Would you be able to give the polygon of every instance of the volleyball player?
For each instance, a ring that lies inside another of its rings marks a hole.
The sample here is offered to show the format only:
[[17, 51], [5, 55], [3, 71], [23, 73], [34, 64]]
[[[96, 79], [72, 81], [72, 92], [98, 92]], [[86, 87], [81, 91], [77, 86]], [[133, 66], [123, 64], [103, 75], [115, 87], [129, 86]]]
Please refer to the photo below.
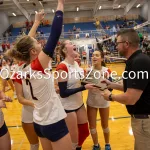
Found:
[[[39, 142], [37, 134], [35, 132], [33, 122], [33, 117], [34, 103], [32, 101], [32, 97], [30, 93], [24, 85], [23, 83], [22, 85], [22, 80], [18, 78], [17, 77], [18, 74], [16, 74], [20, 72], [17, 71], [22, 71], [23, 67], [24, 69], [25, 63], [23, 62], [17, 62], [14, 58], [14, 63], [15, 63], [13, 71], [17, 72], [14, 77], [14, 82], [17, 94], [18, 101], [23, 105], [22, 110], [22, 126], [28, 140], [30, 144], [30, 150], [38, 150], [39, 148]], [[30, 37], [35, 37], [37, 28], [40, 24], [40, 23], [44, 18], [44, 14], [43, 16], [44, 11], [43, 10], [39, 12], [35, 15], [35, 20], [33, 25], [29, 33]], [[44, 145], [42, 145], [43, 149], [45, 149]]]
[[10, 86], [13, 91], [14, 95], [14, 99], [18, 98], [16, 96], [16, 94], [12, 80], [10, 79], [11, 75], [11, 71], [10, 67], [5, 59], [3, 57], [2, 62], [1, 76], [2, 78], [2, 88], [3, 86], [2, 90], [5, 94], [5, 90], [7, 83], [8, 82]]
[[[37, 134], [40, 138], [42, 145], [44, 145], [46, 149], [50, 149], [52, 143], [53, 150], [72, 150], [70, 136], [64, 119], [66, 116], [65, 112], [58, 96], [55, 91], [53, 79], [49, 75], [48, 67], [50, 61], [52, 60], [53, 54], [58, 41], [61, 34], [63, 19], [64, 0], [58, 0], [58, 4], [54, 19], [52, 25], [51, 29], [51, 33], [49, 37], [46, 45], [43, 51], [42, 50], [41, 44], [38, 43], [37, 40], [29, 36], [24, 36], [16, 43], [14, 48], [8, 52], [8, 55], [25, 62], [27, 66], [23, 70], [24, 79], [22, 79], [22, 83], [31, 93], [32, 98], [35, 106], [33, 113], [34, 127]], [[34, 73], [34, 76], [28, 73], [30, 72]]]
[[79, 64], [77, 65], [81, 66], [81, 57], [79, 52], [76, 52], [76, 53], [74, 60]]
[[[83, 102], [82, 93], [83, 90], [90, 89], [94, 87], [90, 84], [84, 85], [86, 86], [81, 86], [80, 77], [81, 79], [81, 74], [84, 75], [84, 71], [79, 67], [78, 63], [74, 60], [76, 56], [76, 47], [69, 41], [65, 41], [60, 44], [60, 51], [63, 57], [65, 58], [64, 61], [59, 64], [56, 69], [59, 73], [58, 82], [60, 92], [61, 100], [61, 101], [67, 114], [66, 122], [71, 136], [72, 142], [72, 149], [75, 150], [80, 150], [82, 145], [84, 141], [88, 136], [89, 134], [87, 118], [85, 107]], [[67, 78], [66, 76], [67, 73]]]
[[0, 150], [11, 150], [11, 144], [10, 135], [4, 120], [3, 112], [2, 112], [1, 108], [6, 108], [6, 106], [5, 102], [12, 102], [11, 98], [10, 98], [6, 96], [5, 95], [1, 90], [0, 92]]
[[[111, 148], [109, 142], [110, 133], [108, 124], [109, 114], [109, 109], [110, 103], [104, 99], [101, 95], [101, 91], [98, 89], [91, 89], [88, 91], [87, 106], [87, 112], [89, 124], [90, 132], [93, 140], [94, 146], [93, 145], [93, 150], [99, 150], [101, 149], [100, 145], [98, 141], [98, 136], [96, 127], [97, 111], [99, 111], [101, 119], [101, 124], [105, 140], [105, 150], [111, 150]], [[103, 63], [104, 56], [102, 52], [98, 51], [94, 51], [92, 55], [92, 70], [95, 71], [99, 72], [100, 76], [103, 77], [107, 76], [110, 71], [110, 70], [102, 65], [104, 65], [104, 61]], [[99, 81], [101, 79], [97, 77], [96, 77]], [[95, 74], [96, 76], [96, 73]]]
[[[21, 119], [22, 123], [22, 127], [30, 144], [30, 150], [38, 150], [39, 148], [39, 142], [37, 134], [35, 132], [33, 124], [33, 117], [34, 103], [30, 100], [32, 99], [31, 94], [30, 94], [25, 86], [23, 86], [22, 81], [21, 79], [17, 79], [17, 77], [14, 81], [15, 86], [18, 100], [20, 104], [21, 103], [23, 105], [22, 110], [22, 118], [21, 116], [22, 120]], [[22, 65], [22, 63], [18, 65], [18, 71], [22, 69], [25, 64], [23, 63]], [[43, 148], [44, 150], [44, 147]]]

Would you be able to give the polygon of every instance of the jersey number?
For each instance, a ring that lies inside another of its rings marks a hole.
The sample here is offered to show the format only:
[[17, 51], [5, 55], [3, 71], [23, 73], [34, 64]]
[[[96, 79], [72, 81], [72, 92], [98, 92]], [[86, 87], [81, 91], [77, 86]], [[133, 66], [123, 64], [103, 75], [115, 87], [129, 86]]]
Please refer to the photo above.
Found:
[[26, 81], [26, 85], [28, 85], [29, 83], [31, 94], [33, 100], [38, 100], [33, 94], [33, 89], [31, 83], [27, 78]]

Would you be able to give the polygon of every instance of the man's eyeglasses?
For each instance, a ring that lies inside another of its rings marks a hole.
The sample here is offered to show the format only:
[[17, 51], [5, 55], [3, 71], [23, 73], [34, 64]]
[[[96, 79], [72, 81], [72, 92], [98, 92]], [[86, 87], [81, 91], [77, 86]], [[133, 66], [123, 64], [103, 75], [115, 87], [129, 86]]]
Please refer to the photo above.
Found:
[[120, 42], [116, 42], [116, 46], [117, 46], [121, 43], [125, 43], [127, 41], [122, 41]]

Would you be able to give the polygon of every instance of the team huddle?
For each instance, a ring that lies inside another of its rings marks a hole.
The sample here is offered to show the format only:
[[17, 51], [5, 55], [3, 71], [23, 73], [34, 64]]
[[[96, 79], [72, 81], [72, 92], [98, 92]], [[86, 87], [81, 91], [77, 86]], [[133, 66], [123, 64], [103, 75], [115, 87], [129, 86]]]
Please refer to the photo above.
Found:
[[[141, 95], [147, 84], [146, 80], [140, 84], [133, 84], [133, 79], [126, 83], [126, 87], [114, 84], [108, 74], [112, 72], [105, 65], [103, 52], [99, 50], [95, 50], [92, 54], [92, 66], [84, 70], [81, 66], [80, 55], [77, 51], [76, 47], [72, 42], [68, 40], [58, 43], [62, 30], [63, 22], [64, 0], [58, 0], [57, 10], [56, 10], [51, 29], [51, 31], [44, 49], [41, 45], [35, 38], [35, 35], [38, 27], [45, 16], [44, 10], [42, 10], [36, 14], [34, 23], [28, 35], [23, 36], [17, 40], [12, 48], [6, 51], [5, 55], [16, 60], [15, 72], [12, 76], [13, 81], [12, 86], [14, 84], [15, 88], [14, 92], [17, 96], [18, 101], [23, 105], [22, 110], [22, 126], [30, 144], [30, 150], [39, 150], [39, 140], [41, 143], [43, 150], [82, 150], [84, 142], [91, 133], [93, 144], [92, 150], [101, 150], [101, 145], [98, 140], [98, 135], [96, 127], [97, 112], [99, 112], [101, 119], [101, 124], [105, 142], [105, 150], [111, 150], [110, 139], [110, 132], [108, 123], [109, 117], [109, 111], [110, 101], [114, 100], [123, 104], [130, 105], [134, 105], [139, 100]], [[6, 106], [5, 102], [12, 102], [11, 98], [4, 95], [4, 90], [0, 92], [0, 149], [5, 150], [10, 150], [11, 148], [10, 136], [7, 128], [1, 108], [5, 108]], [[117, 48], [125, 55], [126, 51], [125, 50], [131, 47], [137, 49], [139, 41], [139, 37], [133, 36], [136, 38], [132, 38], [133, 42], [123, 41], [117, 41]], [[100, 88], [98, 85], [94, 84], [100, 82], [100, 78], [95, 76], [95, 80], [94, 83], [87, 83], [80, 79], [87, 76], [91, 70], [94, 75], [98, 74], [103, 75], [105, 79], [100, 84], [104, 86]], [[63, 58], [63, 61], [59, 62], [56, 69], [57, 74], [52, 72], [52, 67], [53, 55], [57, 48]], [[117, 89], [125, 92], [124, 94], [117, 96], [111, 94], [112, 89]], [[86, 108], [83, 102], [83, 98], [82, 91], [84, 91], [88, 89], [88, 93], [86, 103]], [[128, 37], [129, 31], [124, 32], [120, 33], [117, 40], [121, 39], [124, 35]], [[130, 92], [130, 91], [134, 92], [138, 92], [138, 94], [125, 94]], [[129, 102], [125, 101], [131, 96], [133, 97]], [[135, 31], [131, 30], [130, 31], [133, 35], [136, 35]], [[145, 57], [148, 63], [150, 62], [148, 58], [142, 55], [142, 57]], [[121, 44], [126, 44], [122, 49]], [[131, 104], [131, 100], [135, 102]], [[135, 87], [136, 90], [132, 91]], [[138, 90], [136, 89], [141, 89], [142, 91]]]
[[[94, 145], [92, 150], [100, 150], [101, 148], [98, 142], [96, 127], [96, 122], [97, 110], [99, 109], [101, 115], [102, 121], [101, 121], [106, 144], [104, 149], [109, 150], [111, 149], [109, 142], [109, 129], [108, 125], [109, 109], [109, 102], [102, 97], [99, 89], [94, 86], [94, 84], [81, 84], [81, 76], [86, 75], [86, 71], [80, 67], [80, 60], [78, 52], [76, 52], [76, 46], [69, 41], [61, 42], [57, 49], [65, 59], [57, 66], [56, 71], [60, 74], [55, 81], [51, 71], [51, 66], [52, 58], [61, 34], [63, 22], [64, 0], [58, 0], [57, 10], [55, 14], [51, 29], [51, 32], [44, 50], [34, 37], [41, 20], [43, 20], [45, 15], [43, 10], [35, 15], [35, 21], [28, 35], [26, 35], [20, 38], [11, 49], [6, 52], [6, 56], [14, 59], [18, 61], [16, 72], [13, 75], [13, 80], [18, 100], [23, 105], [22, 112], [22, 126], [27, 137], [30, 143], [30, 150], [39, 150], [39, 140], [40, 140], [43, 150], [81, 150], [84, 142], [89, 135], [89, 130], [92, 136]], [[103, 54], [99, 51], [95, 51], [93, 54], [93, 69], [101, 73], [108, 70], [107, 68], [101, 65], [103, 58]], [[7, 146], [3, 144], [3, 149], [11, 149], [9, 135], [7, 128], [5, 124], [2, 112], [1, 113], [1, 124], [2, 136], [6, 137]], [[82, 91], [89, 90], [87, 102], [87, 112], [83, 102]], [[35, 73], [32, 77], [28, 72]], [[42, 77], [38, 79], [39, 72]], [[12, 101], [8, 97], [6, 101]], [[23, 73], [20, 76], [19, 72]]]

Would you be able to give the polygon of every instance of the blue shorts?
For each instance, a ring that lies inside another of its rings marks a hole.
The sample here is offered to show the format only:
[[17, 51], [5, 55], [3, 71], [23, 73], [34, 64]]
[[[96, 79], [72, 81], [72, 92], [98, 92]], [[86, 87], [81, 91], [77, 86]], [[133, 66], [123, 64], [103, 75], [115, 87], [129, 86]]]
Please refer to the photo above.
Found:
[[3, 125], [0, 129], [0, 137], [4, 136], [8, 131], [7, 127], [5, 123], [5, 121]]
[[81, 107], [85, 105], [83, 103], [79, 108], [72, 110], [67, 110], [65, 109], [66, 114], [67, 113], [76, 112], [81, 108], [83, 108]]
[[46, 138], [53, 142], [55, 142], [62, 138], [69, 133], [65, 120], [64, 119], [56, 123], [48, 125], [40, 125], [36, 123], [34, 123], [34, 128], [37, 135], [42, 138]]

